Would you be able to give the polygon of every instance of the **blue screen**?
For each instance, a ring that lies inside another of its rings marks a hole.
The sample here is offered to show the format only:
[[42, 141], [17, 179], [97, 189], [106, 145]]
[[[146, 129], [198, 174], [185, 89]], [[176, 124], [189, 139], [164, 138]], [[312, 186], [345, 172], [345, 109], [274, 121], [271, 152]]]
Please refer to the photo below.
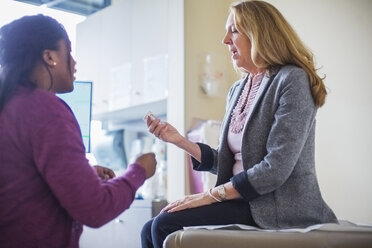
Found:
[[57, 96], [64, 100], [68, 104], [72, 110], [79, 124], [81, 130], [83, 142], [85, 147], [86, 152], [89, 153], [90, 151], [90, 138], [91, 136], [90, 131], [91, 117], [92, 95], [92, 82], [74, 81], [74, 89], [72, 92], [61, 94], [57, 94]]

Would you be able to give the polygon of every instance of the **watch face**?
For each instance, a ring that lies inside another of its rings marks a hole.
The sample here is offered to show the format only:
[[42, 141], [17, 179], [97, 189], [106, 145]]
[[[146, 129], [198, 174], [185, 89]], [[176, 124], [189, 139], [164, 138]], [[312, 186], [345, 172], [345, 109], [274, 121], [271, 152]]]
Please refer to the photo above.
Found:
[[221, 199], [222, 200], [226, 200], [226, 193], [225, 188], [222, 184], [221, 186], [219, 186], [217, 191], [219, 196]]

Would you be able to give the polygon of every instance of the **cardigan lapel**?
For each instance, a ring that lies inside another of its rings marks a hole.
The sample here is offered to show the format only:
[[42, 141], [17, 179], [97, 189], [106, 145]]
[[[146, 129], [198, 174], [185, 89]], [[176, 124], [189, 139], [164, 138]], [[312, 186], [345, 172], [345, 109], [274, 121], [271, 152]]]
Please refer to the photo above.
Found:
[[233, 93], [229, 102], [229, 104], [227, 107], [226, 115], [224, 119], [225, 119], [224, 123], [222, 125], [221, 130], [223, 130], [222, 139], [222, 141], [227, 141], [227, 135], [231, 118], [232, 112], [237, 103], [240, 96], [243, 90], [245, 85], [248, 81], [248, 75], [243, 79], [242, 78], [241, 82], [236, 88]]
[[252, 104], [252, 107], [248, 114], [246, 118], [246, 121], [244, 129], [248, 126], [248, 123], [251, 118], [252, 114], [257, 108], [258, 107], [257, 104], [261, 99], [265, 93], [268, 87], [268, 86], [272, 80], [272, 77], [265, 76], [262, 80], [261, 84], [258, 91], [257, 92], [254, 100]]

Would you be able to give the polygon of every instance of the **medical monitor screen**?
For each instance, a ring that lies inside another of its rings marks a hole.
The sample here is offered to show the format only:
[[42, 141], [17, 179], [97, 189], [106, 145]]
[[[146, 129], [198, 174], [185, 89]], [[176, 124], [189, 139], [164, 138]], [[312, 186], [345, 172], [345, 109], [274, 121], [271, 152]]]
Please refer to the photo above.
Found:
[[81, 130], [83, 142], [85, 147], [86, 153], [90, 153], [90, 139], [91, 135], [90, 134], [91, 130], [90, 129], [91, 117], [92, 95], [92, 82], [74, 81], [74, 89], [72, 92], [60, 94], [57, 94], [57, 96], [64, 100], [71, 108], [79, 124]]

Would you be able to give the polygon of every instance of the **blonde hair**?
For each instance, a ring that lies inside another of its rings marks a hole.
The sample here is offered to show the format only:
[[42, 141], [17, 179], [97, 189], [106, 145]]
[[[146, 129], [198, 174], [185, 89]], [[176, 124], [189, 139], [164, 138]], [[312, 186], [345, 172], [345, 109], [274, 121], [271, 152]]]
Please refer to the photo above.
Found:
[[319, 77], [316, 71], [312, 52], [305, 46], [289, 23], [285, 19], [281, 13], [272, 5], [263, 1], [240, 1], [232, 4], [230, 10], [234, 15], [236, 28], [241, 33], [245, 35], [250, 39], [252, 48], [251, 55], [253, 63], [259, 68], [263, 68], [268, 69], [270, 73], [280, 66], [290, 64], [301, 67], [307, 74], [309, 78], [311, 91], [314, 102], [317, 107], [321, 107], [325, 102], [327, 91], [323, 82], [323, 78]]

